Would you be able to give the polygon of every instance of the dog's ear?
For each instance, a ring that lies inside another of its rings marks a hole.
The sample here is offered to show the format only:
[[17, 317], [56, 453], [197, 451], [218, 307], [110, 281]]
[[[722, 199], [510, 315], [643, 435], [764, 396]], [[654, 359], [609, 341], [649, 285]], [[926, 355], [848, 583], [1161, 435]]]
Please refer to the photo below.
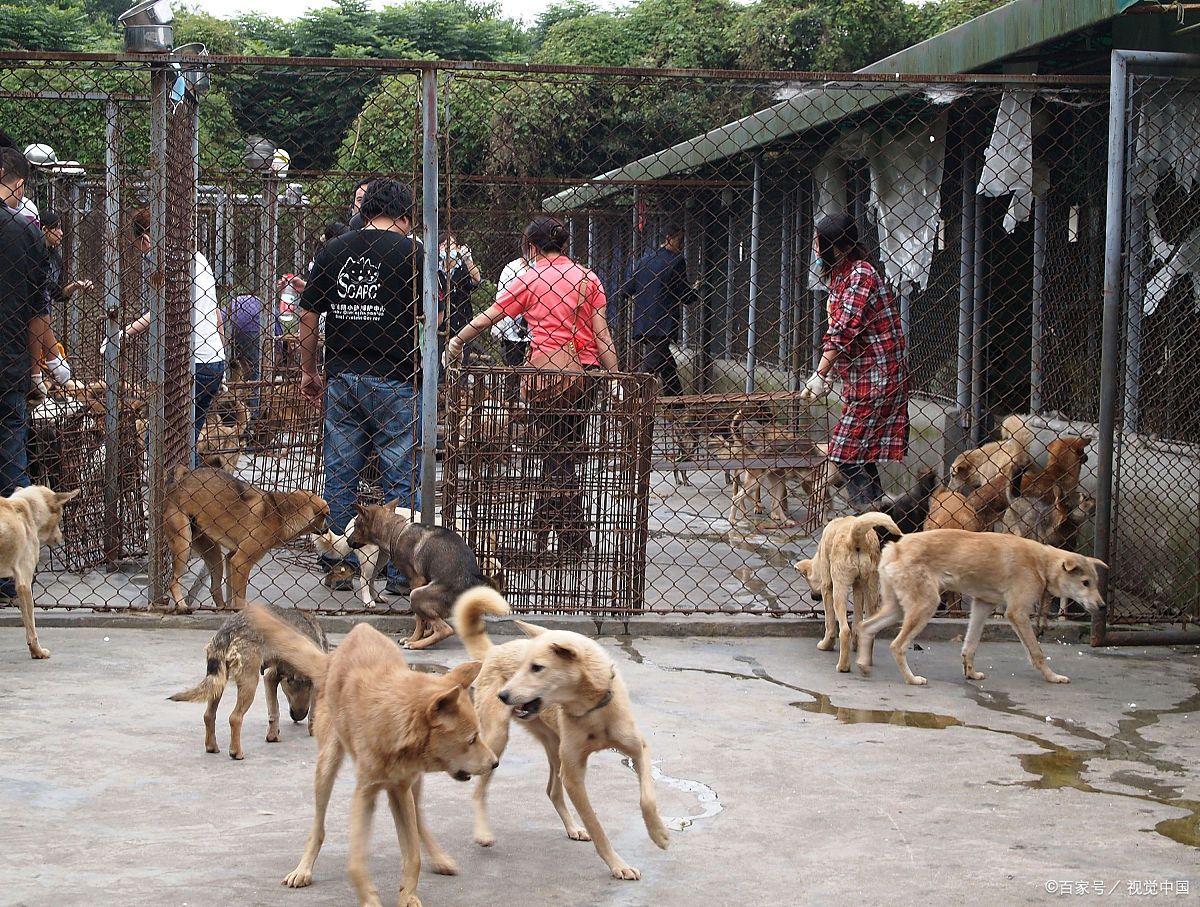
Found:
[[356, 513], [360, 518], [365, 516], [366, 512], [366, 506], [358, 502], [354, 502], [353, 506]]
[[427, 708], [427, 716], [432, 720], [454, 714], [458, 709], [459, 698], [462, 687], [455, 683], [449, 687], [439, 686], [438, 691], [431, 699]]
[[812, 559], [803, 559], [794, 564], [795, 569], [807, 578], [811, 575]]
[[1079, 563], [1064, 558], [1061, 563], [1062, 569], [1066, 574], [1073, 575], [1080, 573], [1081, 569]]
[[402, 506], [402, 501], [398, 498], [386, 502], [381, 506], [391, 513], [395, 513], [397, 508]]
[[1094, 565], [1105, 570], [1109, 569], [1108, 565], [1103, 561], [1097, 558], [1091, 557], [1086, 558]]
[[478, 661], [471, 661], [457, 666], [446, 675], [447, 679], [451, 680], [463, 689], [469, 688], [475, 680], [480, 672], [482, 667], [482, 662]]
[[553, 653], [564, 660], [569, 661], [577, 660], [578, 654], [572, 647], [558, 643], [552, 643], [550, 647]]
[[547, 632], [545, 628], [518, 620], [513, 622], [529, 637], [535, 638]]
[[72, 500], [81, 493], [81, 489], [75, 489], [74, 491], [68, 492], [56, 492], [54, 495], [56, 505], [61, 506]]

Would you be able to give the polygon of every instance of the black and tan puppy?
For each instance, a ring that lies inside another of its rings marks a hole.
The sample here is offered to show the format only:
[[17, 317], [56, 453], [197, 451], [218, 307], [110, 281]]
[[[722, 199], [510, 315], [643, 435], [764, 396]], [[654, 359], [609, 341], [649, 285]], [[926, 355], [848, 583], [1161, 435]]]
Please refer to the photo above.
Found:
[[[266, 681], [269, 725], [266, 741], [270, 743], [279, 741], [279, 717], [278, 688], [282, 685], [292, 721], [299, 722], [309, 718], [309, 733], [312, 734], [313, 687], [310, 679], [278, 655], [250, 623], [244, 611], [232, 615], [206, 645], [207, 670], [204, 679], [194, 687], [168, 697], [171, 701], [207, 702], [204, 718], [206, 752], [219, 753], [215, 730], [216, 712], [229, 678], [237, 684], [237, 702], [230, 716], [230, 757], [236, 760], [242, 760], [241, 729], [245, 714], [253, 703], [261, 672]], [[330, 650], [325, 635], [315, 616], [297, 609], [262, 605], [281, 621], [306, 636], [324, 651]]]
[[425, 649], [454, 634], [454, 630], [446, 621], [457, 598], [468, 589], [485, 585], [497, 588], [497, 581], [482, 571], [478, 560], [461, 536], [447, 528], [422, 526], [397, 513], [395, 502], [382, 505], [356, 505], [357, 516], [348, 542], [353, 549], [370, 543], [379, 546], [411, 584], [410, 602], [415, 619], [414, 631], [403, 645], [410, 649]]

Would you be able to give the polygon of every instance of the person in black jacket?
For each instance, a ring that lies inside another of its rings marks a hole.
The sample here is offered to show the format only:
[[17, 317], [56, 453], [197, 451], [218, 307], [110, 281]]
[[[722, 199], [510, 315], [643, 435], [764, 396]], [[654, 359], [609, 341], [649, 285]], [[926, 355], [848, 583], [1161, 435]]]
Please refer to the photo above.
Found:
[[684, 231], [682, 226], [673, 224], [666, 228], [660, 248], [646, 254], [636, 263], [620, 292], [633, 300], [633, 337], [642, 350], [639, 371], [655, 374], [661, 379], [663, 395], [676, 396], [683, 392], [671, 345], [677, 338], [681, 322], [682, 306], [690, 304], [698, 298], [697, 289], [700, 281], [689, 285], [683, 251]]

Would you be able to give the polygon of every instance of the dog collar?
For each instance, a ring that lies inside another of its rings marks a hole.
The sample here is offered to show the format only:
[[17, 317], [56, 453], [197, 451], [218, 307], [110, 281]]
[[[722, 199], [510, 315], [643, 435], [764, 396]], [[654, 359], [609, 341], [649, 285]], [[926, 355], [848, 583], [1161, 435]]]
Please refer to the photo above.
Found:
[[[601, 709], [608, 705], [612, 701], [614, 694], [611, 686], [600, 700], [583, 714], [583, 717]], [[615, 665], [609, 679], [615, 679]]]

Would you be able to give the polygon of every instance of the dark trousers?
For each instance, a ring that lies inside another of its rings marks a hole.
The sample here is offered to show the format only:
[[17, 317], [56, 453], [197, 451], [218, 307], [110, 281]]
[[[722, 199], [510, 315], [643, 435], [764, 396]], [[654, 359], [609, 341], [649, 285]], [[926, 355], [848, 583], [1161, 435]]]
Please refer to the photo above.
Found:
[[0, 392], [0, 496], [9, 496], [18, 488], [29, 484], [27, 473], [28, 464], [27, 455], [28, 417], [26, 403], [26, 391], [28, 378], [24, 381], [14, 381]]
[[[514, 341], [501, 338], [501, 350], [504, 365], [511, 367], [521, 367], [525, 362], [529, 346], [528, 341]], [[506, 394], [511, 399], [515, 399], [519, 395], [520, 381], [520, 375], [510, 375], [506, 381]]]
[[863, 509], [882, 496], [883, 491], [877, 462], [866, 463], [837, 463], [838, 468], [846, 481], [846, 494], [852, 506], [859, 509]]
[[199, 363], [194, 365], [194, 436], [198, 440], [207, 414], [212, 404], [220, 392], [225, 369], [224, 361], [214, 363]]
[[665, 336], [643, 336], [638, 338], [642, 354], [639, 371], [657, 375], [662, 383], [662, 394], [668, 396], [677, 396], [682, 394], [682, 387], [675, 360], [670, 347], [671, 337]]

